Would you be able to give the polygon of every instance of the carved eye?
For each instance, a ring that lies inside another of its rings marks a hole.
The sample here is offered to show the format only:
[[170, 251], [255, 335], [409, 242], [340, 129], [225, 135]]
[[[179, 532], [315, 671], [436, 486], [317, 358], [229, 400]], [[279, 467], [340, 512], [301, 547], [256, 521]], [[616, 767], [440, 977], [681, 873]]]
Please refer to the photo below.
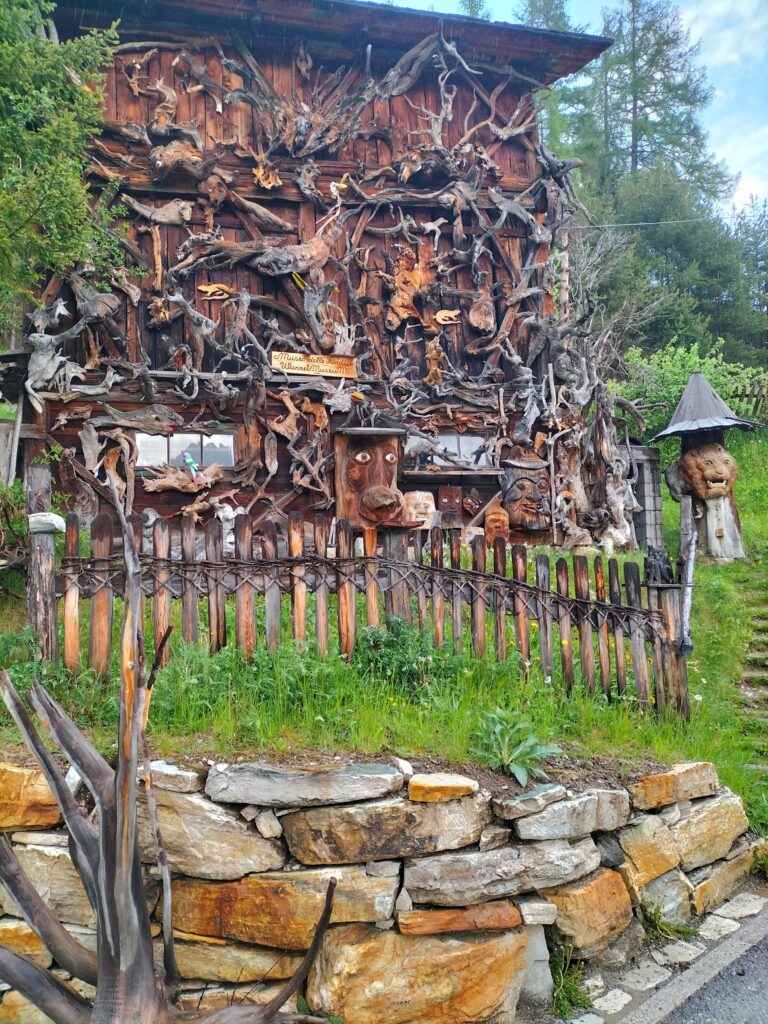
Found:
[[363, 464], [366, 464], [370, 462], [372, 458], [370, 452], [362, 451], [357, 453], [354, 457], [356, 462]]
[[389, 464], [395, 464], [397, 460], [397, 456], [392, 452], [387, 452], [384, 456], [384, 461]]

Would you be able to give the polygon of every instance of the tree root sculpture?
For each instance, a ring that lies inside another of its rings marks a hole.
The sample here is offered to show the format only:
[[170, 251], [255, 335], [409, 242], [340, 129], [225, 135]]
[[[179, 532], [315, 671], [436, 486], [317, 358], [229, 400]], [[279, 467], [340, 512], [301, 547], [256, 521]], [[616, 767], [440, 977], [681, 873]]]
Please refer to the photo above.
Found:
[[0, 837], [0, 878], [16, 901], [26, 921], [50, 951], [58, 965], [74, 977], [96, 987], [92, 1002], [59, 977], [9, 949], [0, 947], [0, 977], [58, 1024], [169, 1024], [187, 1021], [199, 1024], [265, 1024], [280, 1020], [312, 1022], [312, 1017], [279, 1014], [282, 1006], [302, 985], [317, 954], [330, 919], [335, 881], [331, 881], [311, 947], [297, 971], [267, 1005], [238, 1004], [212, 1011], [181, 1011], [173, 1005], [177, 981], [171, 920], [170, 877], [149, 784], [148, 802], [164, 891], [162, 905], [164, 954], [162, 966], [155, 966], [149, 916], [146, 905], [137, 831], [137, 777], [141, 757], [149, 781], [145, 729], [154, 679], [170, 629], [162, 639], [152, 670], [147, 677], [141, 621], [141, 575], [133, 534], [115, 494], [116, 504], [122, 527], [126, 567], [125, 600], [121, 639], [121, 694], [117, 767], [109, 764], [40, 684], [35, 682], [27, 701], [46, 733], [80, 775], [95, 802], [99, 822], [94, 823], [79, 806], [6, 672], [0, 669], [0, 695], [54, 793], [69, 833], [70, 854], [97, 919], [97, 953], [87, 948], [58, 921], [29, 880], [6, 837]]

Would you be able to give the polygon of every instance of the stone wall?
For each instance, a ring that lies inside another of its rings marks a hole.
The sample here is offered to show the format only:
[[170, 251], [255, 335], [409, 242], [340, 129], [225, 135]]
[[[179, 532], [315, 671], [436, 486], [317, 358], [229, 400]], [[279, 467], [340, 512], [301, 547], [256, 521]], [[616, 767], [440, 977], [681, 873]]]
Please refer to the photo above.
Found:
[[[173, 872], [176, 936], [185, 1007], [214, 1007], [233, 1000], [266, 1001], [296, 967], [311, 938], [331, 876], [338, 880], [331, 927], [307, 984], [306, 1000], [312, 1010], [355, 1024], [426, 1024], [450, 1021], [511, 1023], [519, 1004], [550, 1001], [549, 949], [566, 941], [580, 958], [615, 964], [643, 941], [638, 908], [658, 907], [664, 919], [684, 923], [726, 899], [750, 870], [754, 856], [741, 799], [720, 786], [713, 764], [690, 762], [642, 779], [626, 788], [595, 788], [575, 794], [554, 783], [521, 794], [489, 796], [471, 779], [454, 775], [419, 775], [399, 759], [396, 765], [372, 764], [320, 769], [295, 769], [253, 764], [213, 765], [206, 776], [159, 762], [152, 768], [161, 824]], [[70, 860], [54, 802], [38, 771], [0, 765], [0, 829], [9, 833], [23, 867], [61, 919], [85, 941], [95, 945], [94, 916]], [[48, 966], [52, 961], [0, 886], [0, 941]], [[0, 1004], [0, 1024], [36, 1024], [48, 1020], [7, 989]], [[159, 897], [146, 812], [140, 807], [141, 845], [147, 864], [147, 895], [153, 906]]]

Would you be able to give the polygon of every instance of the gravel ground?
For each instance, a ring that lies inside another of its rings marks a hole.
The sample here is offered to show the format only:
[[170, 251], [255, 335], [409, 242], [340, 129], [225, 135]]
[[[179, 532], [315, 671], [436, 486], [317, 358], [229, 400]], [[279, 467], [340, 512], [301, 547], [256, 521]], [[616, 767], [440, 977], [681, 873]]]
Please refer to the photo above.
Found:
[[765, 938], [719, 974], [674, 1012], [664, 1020], [664, 1024], [768, 1024], [768, 938]]

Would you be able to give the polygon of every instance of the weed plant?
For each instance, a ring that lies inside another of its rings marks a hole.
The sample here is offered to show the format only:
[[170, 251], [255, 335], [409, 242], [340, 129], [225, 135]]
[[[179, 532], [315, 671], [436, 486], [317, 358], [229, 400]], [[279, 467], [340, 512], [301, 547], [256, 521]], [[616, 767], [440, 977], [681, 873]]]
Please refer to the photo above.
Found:
[[551, 956], [550, 965], [553, 982], [553, 998], [552, 1013], [564, 1020], [571, 1018], [575, 1010], [580, 1008], [584, 1009], [592, 1006], [592, 1000], [583, 985], [586, 971], [584, 964], [574, 960], [572, 946], [556, 946]]

